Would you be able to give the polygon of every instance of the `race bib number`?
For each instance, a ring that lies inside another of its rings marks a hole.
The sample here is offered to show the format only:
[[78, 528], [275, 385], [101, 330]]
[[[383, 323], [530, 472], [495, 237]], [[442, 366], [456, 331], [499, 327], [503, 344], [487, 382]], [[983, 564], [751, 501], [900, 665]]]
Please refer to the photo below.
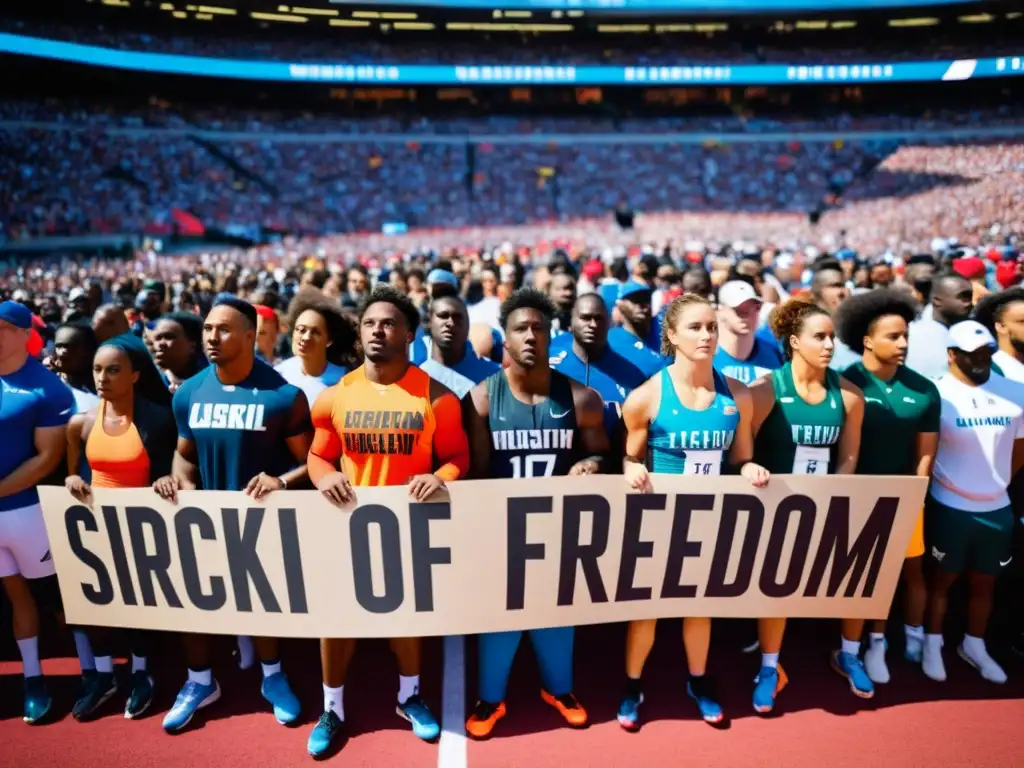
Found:
[[685, 453], [684, 470], [683, 475], [694, 475], [714, 476], [721, 475], [722, 451], [710, 451], [688, 450]]
[[804, 446], [796, 446], [793, 469], [793, 474], [826, 475], [829, 471], [830, 449], [826, 447]]

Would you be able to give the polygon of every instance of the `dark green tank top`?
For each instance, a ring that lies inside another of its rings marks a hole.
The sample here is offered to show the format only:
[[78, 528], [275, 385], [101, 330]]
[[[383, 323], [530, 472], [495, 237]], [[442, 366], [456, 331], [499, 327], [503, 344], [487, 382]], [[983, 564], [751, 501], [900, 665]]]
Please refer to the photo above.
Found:
[[776, 401], [755, 438], [754, 461], [776, 474], [830, 474], [835, 472], [836, 452], [845, 419], [845, 412], [839, 374], [828, 368], [825, 379], [826, 395], [821, 403], [812, 405], [803, 400], [797, 392], [793, 380], [791, 362], [787, 362], [783, 367], [771, 372]]

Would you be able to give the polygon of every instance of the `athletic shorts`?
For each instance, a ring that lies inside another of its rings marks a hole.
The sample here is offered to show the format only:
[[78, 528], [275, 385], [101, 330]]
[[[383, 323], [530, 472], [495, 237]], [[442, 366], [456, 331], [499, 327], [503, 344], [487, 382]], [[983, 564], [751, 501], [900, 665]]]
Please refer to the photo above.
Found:
[[924, 509], [922, 509], [914, 528], [905, 556], [906, 560], [922, 556], [925, 552], [924, 521]]
[[40, 505], [36, 504], [31, 506], [0, 512], [0, 578], [19, 574], [28, 579], [36, 579], [55, 575], [55, 569]]
[[1011, 507], [981, 513], [958, 510], [942, 504], [929, 497], [926, 503], [926, 532], [929, 555], [939, 568], [952, 573], [975, 572], [995, 576], [1000, 574], [1012, 561], [1012, 549], [1014, 516]]

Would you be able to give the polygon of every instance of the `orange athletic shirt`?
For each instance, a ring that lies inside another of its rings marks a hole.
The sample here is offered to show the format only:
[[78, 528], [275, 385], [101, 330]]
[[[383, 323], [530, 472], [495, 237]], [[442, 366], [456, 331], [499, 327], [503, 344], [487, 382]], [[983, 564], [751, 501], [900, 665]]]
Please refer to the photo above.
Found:
[[461, 407], [454, 395], [449, 393], [438, 399], [436, 406], [431, 404], [429, 375], [411, 364], [402, 379], [392, 385], [382, 386], [367, 380], [363, 365], [351, 372], [317, 398], [311, 413], [315, 432], [308, 467], [314, 484], [330, 471], [341, 469], [354, 486], [385, 486], [406, 484], [414, 476], [433, 472], [435, 465], [445, 468], [444, 479], [453, 480], [467, 472], [469, 461], [468, 441], [461, 422]]
[[103, 488], [141, 488], [150, 486], [150, 459], [134, 422], [124, 434], [115, 437], [104, 432], [105, 401], [101, 400], [95, 422], [91, 430], [85, 446], [85, 455], [92, 472], [91, 486]]

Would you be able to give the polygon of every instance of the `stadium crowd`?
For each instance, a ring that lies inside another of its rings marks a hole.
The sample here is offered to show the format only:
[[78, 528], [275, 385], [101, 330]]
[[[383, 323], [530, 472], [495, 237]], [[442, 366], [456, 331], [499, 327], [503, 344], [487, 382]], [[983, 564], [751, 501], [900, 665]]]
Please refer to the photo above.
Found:
[[[312, 482], [330, 502], [345, 505], [357, 485], [406, 485], [418, 500], [459, 477], [519, 477], [524, 455], [479, 430], [526, 428], [516, 420], [545, 418], [547, 401], [565, 405], [578, 446], [550, 456], [549, 474], [620, 473], [636, 491], [651, 490], [649, 472], [716, 474], [730, 469], [762, 487], [773, 473], [935, 474], [930, 497], [907, 553], [905, 624], [896, 645], [934, 681], [947, 679], [942, 643], [947, 590], [960, 574], [970, 573], [969, 621], [958, 654], [992, 684], [1008, 679], [986, 644], [995, 577], [1006, 572], [1015, 518], [1007, 497], [1014, 446], [1024, 434], [1024, 348], [1019, 229], [1006, 228], [965, 244], [935, 228], [926, 252], [878, 257], [859, 253], [845, 241], [787, 252], [756, 242], [684, 243], [658, 251], [648, 244], [592, 251], [558, 241], [526, 249], [507, 242], [491, 250], [424, 249], [353, 260], [324, 250], [323, 242], [286, 240], [261, 251], [167, 255], [137, 253], [134, 260], [20, 260], [4, 272], [0, 312], [0, 382], [40, 396], [16, 416], [2, 410], [0, 515], [29, 522], [0, 532], [0, 567], [15, 613], [16, 635], [25, 666], [25, 721], [42, 722], [53, 710], [29, 616], [57, 605], [52, 563], [34, 556], [48, 547], [31, 497], [40, 482], [60, 482], [83, 501], [98, 487], [150, 487], [169, 500], [191, 488], [245, 491], [257, 497]], [[406, 405], [418, 397], [434, 448], [388, 458], [341, 440], [346, 408]], [[857, 698], [870, 698], [890, 680], [885, 623], [844, 620], [831, 665]], [[573, 727], [587, 723], [587, 711], [573, 693], [572, 627], [530, 631], [542, 671], [543, 699]], [[486, 738], [506, 715], [504, 692], [518, 633], [479, 637], [479, 698], [465, 725], [471, 737]], [[119, 691], [111, 651], [118, 639], [100, 628], [75, 627], [82, 682], [72, 714], [81, 721], [94, 717]], [[308, 739], [309, 753], [324, 756], [345, 729], [344, 682], [354, 640], [323, 640], [324, 710]], [[188, 678], [163, 724], [174, 733], [221, 696], [205, 638], [184, 638]], [[261, 692], [281, 724], [295, 722], [303, 705], [293, 693], [273, 639], [238, 638], [241, 664], [262, 668]], [[435, 739], [440, 729], [420, 688], [418, 639], [391, 641], [399, 664], [398, 711], [421, 739]], [[687, 693], [703, 720], [717, 724], [724, 716], [706, 667], [711, 619], [686, 618]], [[761, 650], [752, 706], [770, 713], [787, 683], [781, 662], [783, 619], [762, 619], [751, 651]], [[643, 667], [653, 642], [653, 622], [630, 624], [619, 723], [631, 731], [641, 723]], [[132, 657], [125, 716], [138, 718], [154, 700], [146, 634], [132, 631], [125, 638]], [[216, 425], [220, 406], [270, 414], [255, 432]], [[681, 451], [669, 437], [721, 430], [724, 450]], [[975, 387], [983, 388], [994, 416], [966, 419]], [[794, 418], [828, 442], [794, 444]], [[956, 429], [973, 425], [969, 451]], [[695, 392], [714, 405], [698, 409]]]

